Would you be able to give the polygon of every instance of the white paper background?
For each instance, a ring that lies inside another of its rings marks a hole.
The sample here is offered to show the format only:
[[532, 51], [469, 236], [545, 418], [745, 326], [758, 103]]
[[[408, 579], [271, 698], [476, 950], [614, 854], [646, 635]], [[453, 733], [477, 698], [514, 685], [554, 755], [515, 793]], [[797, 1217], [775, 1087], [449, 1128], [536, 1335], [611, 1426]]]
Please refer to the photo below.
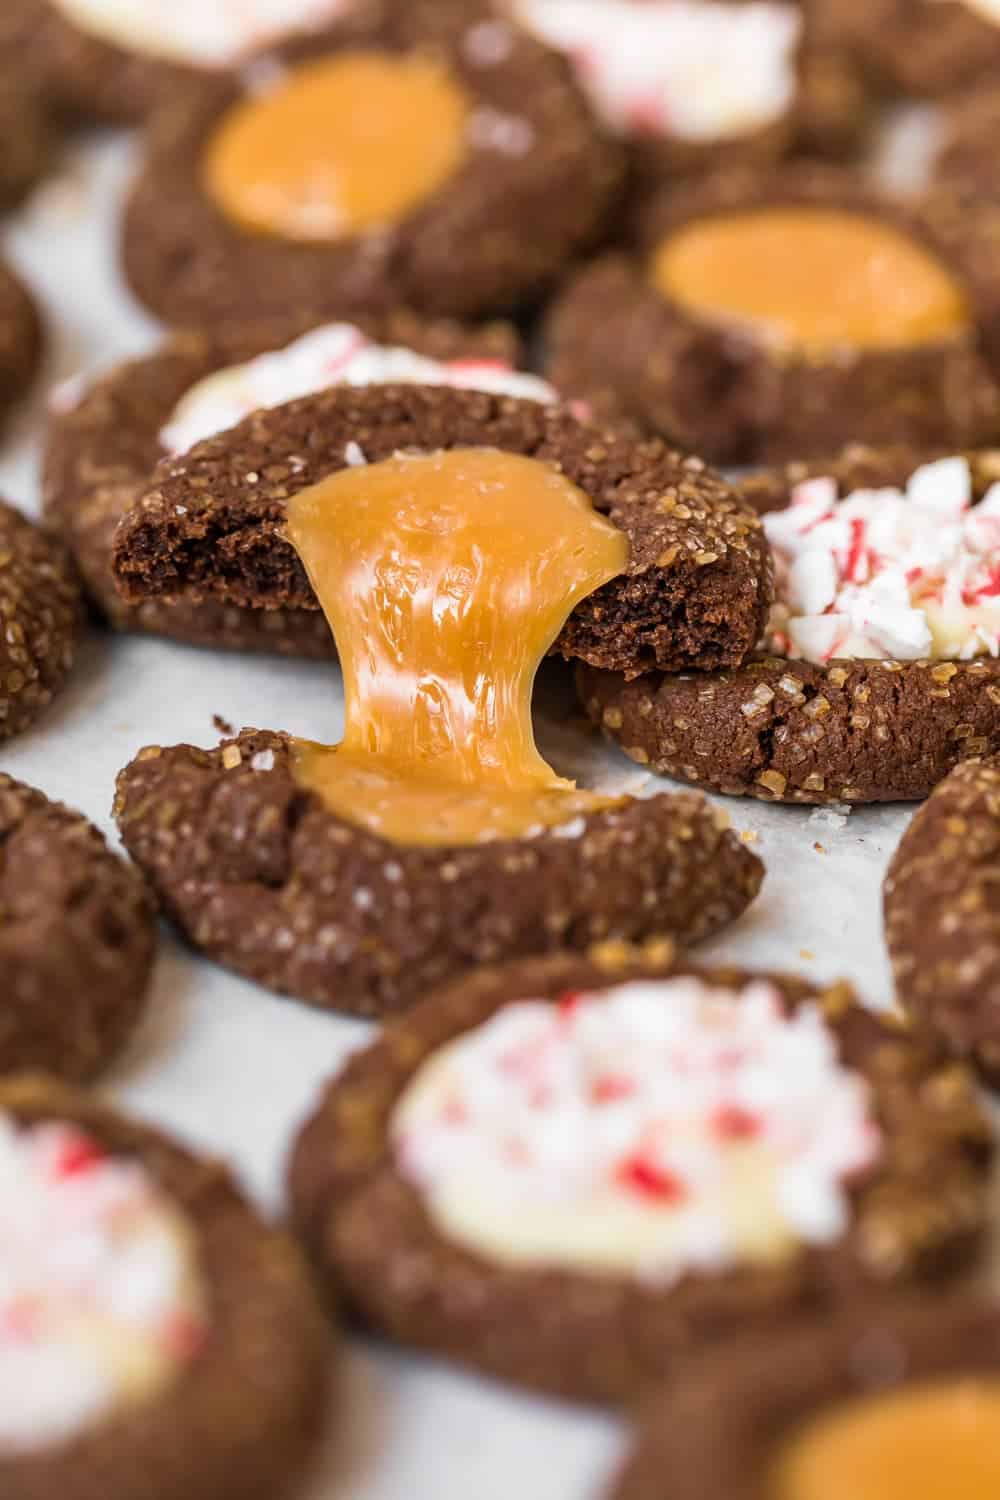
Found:
[[[353, 1340], [346, 1351], [327, 1449], [306, 1500], [531, 1500], [595, 1500], [621, 1450], [622, 1430], [613, 1419], [525, 1397], [432, 1362]], [[293, 1134], [321, 1083], [367, 1034], [367, 1027], [281, 1000], [196, 958], [164, 933], [148, 1021], [106, 1088], [113, 1098], [200, 1147], [228, 1157], [266, 1210], [281, 1211], [283, 1162]], [[334, 739], [339, 732], [340, 694], [337, 668], [211, 653], [148, 639], [93, 635], [85, 646], [69, 687], [33, 731], [0, 749], [0, 767], [77, 806], [114, 838], [109, 812], [116, 772], [146, 743], [215, 743], [214, 713], [233, 723]], [[725, 801], [737, 827], [752, 831], [769, 872], [760, 900], [739, 924], [701, 951], [706, 956], [795, 969], [815, 978], [848, 976], [878, 1005], [891, 995], [881, 936], [880, 885], [886, 862], [910, 813], [905, 808], [857, 810], [846, 820], [828, 812]], [[57, 379], [151, 345], [157, 328], [129, 299], [114, 266], [117, 203], [132, 166], [129, 144], [111, 140], [75, 148], [61, 177], [45, 185], [5, 233], [6, 247], [44, 303], [50, 328], [50, 358], [34, 407], [16, 423], [0, 453], [0, 491], [32, 511], [37, 509], [37, 444], [45, 389]], [[596, 785], [617, 784], [646, 794], [665, 785], [559, 722], [557, 715], [539, 725], [542, 743], [561, 769]], [[912, 177], [912, 146], [905, 134], [896, 176]], [[545, 697], [560, 700], [563, 679], [547, 675]]]

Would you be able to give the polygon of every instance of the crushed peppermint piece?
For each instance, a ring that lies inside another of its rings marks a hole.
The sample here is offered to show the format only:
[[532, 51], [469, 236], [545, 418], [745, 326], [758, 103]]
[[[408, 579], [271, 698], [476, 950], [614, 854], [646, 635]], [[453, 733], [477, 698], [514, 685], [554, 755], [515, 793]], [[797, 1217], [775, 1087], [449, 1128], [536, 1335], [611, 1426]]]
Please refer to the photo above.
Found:
[[349, 467], [361, 467], [366, 465], [367, 461], [366, 456], [362, 448], [355, 440], [351, 440], [346, 444], [344, 452], [345, 461]]
[[567, 992], [555, 1004], [528, 999], [505, 1005], [491, 1019], [433, 1054], [416, 1073], [393, 1115], [391, 1134], [399, 1169], [421, 1191], [430, 1214], [449, 1237], [501, 1262], [619, 1271], [666, 1285], [692, 1270], [709, 1271], [787, 1256], [799, 1245], [834, 1243], [849, 1227], [847, 1181], [876, 1161], [880, 1148], [865, 1081], [840, 1064], [834, 1039], [817, 1005], [807, 1003], [789, 1015], [780, 993], [766, 981], [749, 982], [740, 993], [711, 987], [695, 977], [627, 983], [603, 993]]
[[289, 33], [316, 31], [327, 25], [346, 9], [349, 0], [209, 0], [171, 0], [170, 5], [161, 0], [55, 0], [56, 5], [78, 28], [129, 51], [208, 68], [225, 68]]
[[259, 772], [268, 772], [274, 769], [275, 761], [274, 750], [267, 748], [255, 753], [250, 762], [251, 770]]
[[972, 476], [966, 459], [954, 456], [923, 465], [912, 474], [905, 489], [856, 490], [839, 500], [833, 479], [810, 480], [796, 487], [788, 507], [764, 516], [764, 527], [775, 556], [777, 598], [767, 629], [767, 648], [778, 654], [822, 663], [849, 658], [896, 660], [969, 660], [980, 655], [1000, 656], [1000, 484], [993, 485], [978, 504], [973, 504]]
[[753, 0], [738, 7], [715, 0], [515, 0], [515, 11], [525, 26], [541, 39], [569, 56], [580, 83], [607, 124], [623, 135], [648, 135], [711, 142], [764, 128], [786, 113], [795, 98], [796, 58], [803, 22], [797, 6], [777, 0]]
[[0, 1456], [58, 1444], [161, 1389], [201, 1349], [205, 1333], [205, 1298], [196, 1265], [191, 1230], [139, 1163], [110, 1157], [96, 1141], [73, 1124], [47, 1123], [21, 1129], [6, 1115], [0, 1120]]
[[[391, 383], [412, 383], [477, 390], [548, 403], [556, 400], [556, 391], [541, 378], [515, 371], [501, 359], [465, 357], [443, 362], [421, 356], [409, 349], [375, 344], [353, 325], [338, 323], [316, 328], [284, 348], [216, 372], [196, 384], [181, 399], [159, 435], [164, 449], [176, 455], [186, 452], [198, 442], [234, 426], [256, 410], [274, 407], [337, 384], [357, 386]], [[352, 442], [344, 453], [349, 464], [366, 462], [360, 447]]]

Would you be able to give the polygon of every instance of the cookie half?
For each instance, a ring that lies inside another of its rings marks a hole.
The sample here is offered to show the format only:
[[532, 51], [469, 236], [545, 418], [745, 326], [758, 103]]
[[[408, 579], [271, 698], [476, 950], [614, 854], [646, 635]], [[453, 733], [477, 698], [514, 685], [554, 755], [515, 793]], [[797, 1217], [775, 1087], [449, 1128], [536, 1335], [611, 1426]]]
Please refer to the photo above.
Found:
[[483, 393], [416, 386], [382, 386], [358, 390], [334, 388], [251, 417], [234, 429], [157, 468], [151, 486], [120, 523], [112, 566], [126, 602], [168, 598], [220, 598], [257, 608], [319, 608], [298, 556], [282, 533], [289, 497], [361, 459], [373, 464], [402, 451], [429, 452], [467, 446], [532, 457], [556, 465], [631, 542], [627, 570], [578, 604], [552, 648], [563, 655], [633, 675], [655, 667], [713, 667], [742, 661], [758, 640], [771, 598], [771, 565], [758, 514], [700, 460], [680, 457], [657, 442], [643, 444], [576, 419], [567, 409]]
[[764, 868], [706, 801], [690, 795], [624, 803], [531, 838], [449, 847], [425, 847], [392, 843], [338, 817], [294, 776], [288, 737], [249, 730], [209, 752], [187, 745], [145, 748], [119, 776], [115, 812], [124, 843], [154, 888], [168, 914], [198, 950], [257, 981], [316, 1005], [368, 1016], [389, 1014], [412, 1005], [428, 988], [490, 961], [589, 945], [606, 937], [634, 940], [665, 936], [694, 942], [738, 917], [758, 892]]
[[906, 830], [888, 871], [884, 888], [886, 939], [893, 964], [897, 995], [906, 1009], [939, 1032], [959, 1056], [972, 1058], [993, 1081], [1000, 1079], [1000, 815], [1000, 761], [996, 756], [962, 764], [940, 785]]
[[[865, 1292], [903, 1286], [953, 1268], [968, 1256], [982, 1228], [989, 1132], [970, 1077], [917, 1036], [871, 1015], [842, 984], [822, 993], [796, 978], [692, 967], [665, 954], [613, 946], [584, 957], [567, 956], [480, 972], [433, 996], [349, 1062], [325, 1093], [293, 1152], [290, 1181], [296, 1219], [321, 1273], [378, 1331], [515, 1381], [573, 1398], [619, 1402], [684, 1367], [693, 1353], [755, 1328], [769, 1332], [808, 1317], [829, 1318]], [[806, 1139], [818, 1147], [810, 1167], [798, 1156]], [[769, 1084], [754, 1095], [750, 1075]]]
[[[834, 463], [798, 464], [744, 481], [742, 492], [765, 512], [765, 523], [800, 550], [797, 559], [778, 553], [778, 598], [769, 639], [787, 654], [760, 655], [735, 671], [707, 674], [650, 674], [627, 683], [620, 674], [579, 669], [578, 687], [590, 717], [633, 758], [657, 770], [732, 794], [798, 802], [907, 800], [925, 797], [958, 762], [1000, 750], [1000, 611], [997, 570], [1000, 559], [1000, 457], [988, 451], [922, 466], [909, 449], [876, 452], [854, 447]], [[832, 541], [821, 556], [804, 556], [807, 542]], [[848, 614], [833, 613], [835, 597]], [[863, 619], [875, 621], [866, 636]]]
[[929, 450], [989, 445], [1000, 427], [1000, 389], [978, 346], [996, 302], [995, 243], [989, 227], [951, 213], [948, 204], [907, 207], [883, 197], [846, 173], [813, 164], [765, 172], [733, 170], [654, 198], [644, 212], [635, 253], [603, 257], [573, 277], [550, 313], [548, 375], [564, 394], [587, 397], [602, 414], [623, 411], [674, 441], [718, 461], [749, 463], [833, 455], [849, 442], [904, 443]]
[[21, 281], [4, 263], [0, 262], [0, 420], [15, 405], [22, 400], [36, 374], [41, 360], [43, 336], [41, 320], [34, 301]]
[[512, 377], [514, 389], [522, 378], [513, 374], [520, 346], [513, 329], [499, 322], [474, 331], [446, 321], [426, 322], [402, 311], [384, 317], [316, 328], [308, 317], [178, 334], [153, 355], [125, 363], [81, 389], [76, 380], [56, 391], [46, 441], [42, 494], [46, 516], [67, 542], [80, 568], [91, 601], [116, 629], [146, 631], [201, 645], [311, 657], [332, 656], [333, 640], [321, 614], [303, 609], [256, 610], [214, 600], [165, 604], [150, 600], [129, 607], [119, 597], [111, 571], [112, 540], [118, 522], [149, 483], [157, 462], [208, 432], [229, 427], [254, 407], [272, 406], [292, 395], [342, 379], [364, 384], [389, 370], [397, 378], [435, 378], [499, 384]]
[[140, 298], [170, 323], [200, 325], [286, 314], [289, 306], [305, 305], [324, 319], [408, 305], [429, 314], [473, 317], [513, 307], [537, 296], [599, 229], [622, 177], [618, 150], [602, 136], [561, 60], [525, 34], [503, 24], [489, 5], [459, 0], [417, 0], [406, 6], [357, 5], [321, 40], [248, 79], [205, 84], [165, 112], [152, 131], [148, 160], [126, 212], [122, 253], [127, 276]]
[[80, 588], [72, 564], [62, 548], [13, 507], [0, 502], [0, 611], [5, 623], [0, 640], [0, 742], [26, 729], [59, 691], [72, 665], [82, 618]]
[[137, 871], [110, 850], [101, 834], [86, 818], [61, 804], [51, 802], [39, 791], [0, 773], [0, 968], [4, 977], [0, 1001], [0, 1074], [33, 1067], [72, 1081], [90, 1078], [114, 1058], [129, 1038], [141, 1014], [150, 979], [156, 943], [155, 916], [151, 900]]
[[[134, 1495], [137, 1475], [149, 1500], [269, 1500], [292, 1494], [321, 1428], [326, 1388], [327, 1339], [307, 1277], [292, 1243], [260, 1221], [222, 1165], [196, 1156], [149, 1127], [138, 1126], [86, 1096], [31, 1075], [0, 1083], [0, 1152], [4, 1162], [3, 1330], [0, 1336], [7, 1384], [0, 1427], [0, 1484], [12, 1497], [125, 1500]], [[253, 1399], [233, 1400], [233, 1391], [253, 1392]]]
[[612, 1493], [612, 1500], [739, 1500], [848, 1493], [860, 1500], [899, 1500], [903, 1496], [959, 1493], [957, 1486], [968, 1480], [967, 1494], [991, 1494], [1000, 1474], [995, 1435], [1000, 1374], [1000, 1310], [995, 1302], [964, 1292], [928, 1303], [909, 1299], [890, 1306], [860, 1303], [823, 1327], [783, 1337], [753, 1338], [730, 1360], [702, 1360], [689, 1367], [685, 1378], [644, 1403], [636, 1447]]

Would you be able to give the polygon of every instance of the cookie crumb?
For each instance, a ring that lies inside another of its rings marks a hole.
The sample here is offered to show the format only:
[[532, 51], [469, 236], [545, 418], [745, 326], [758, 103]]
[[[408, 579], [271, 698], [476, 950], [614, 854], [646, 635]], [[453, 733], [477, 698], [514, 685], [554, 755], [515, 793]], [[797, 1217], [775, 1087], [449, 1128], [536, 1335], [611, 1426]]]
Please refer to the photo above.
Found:
[[217, 713], [212, 715], [212, 723], [217, 732], [224, 737], [232, 737], [235, 733], [234, 726], [220, 714]]

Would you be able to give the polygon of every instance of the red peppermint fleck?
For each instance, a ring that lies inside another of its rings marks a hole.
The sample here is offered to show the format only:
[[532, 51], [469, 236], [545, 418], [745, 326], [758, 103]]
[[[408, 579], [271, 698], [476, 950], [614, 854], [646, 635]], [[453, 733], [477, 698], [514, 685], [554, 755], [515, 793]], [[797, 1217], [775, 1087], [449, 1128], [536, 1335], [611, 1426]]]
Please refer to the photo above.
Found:
[[448, 367], [451, 371], [470, 371], [483, 370], [508, 371], [512, 368], [508, 363], [500, 358], [477, 358], [456, 359], [449, 362]]
[[977, 603], [984, 599], [1000, 596], [1000, 565], [996, 565], [989, 574], [985, 583], [979, 586], [973, 591], [963, 593], [963, 602], [968, 605]]
[[167, 1323], [162, 1332], [162, 1344], [170, 1356], [179, 1361], [191, 1359], [203, 1348], [207, 1333], [202, 1323], [187, 1312], [176, 1313]]
[[924, 569], [918, 566], [914, 566], [909, 569], [905, 575], [907, 584], [911, 586], [920, 580], [924, 575]]
[[759, 1134], [762, 1128], [762, 1122], [759, 1115], [741, 1106], [733, 1104], [720, 1107], [715, 1113], [712, 1124], [714, 1130], [723, 1140], [747, 1140]]
[[573, 1018], [583, 999], [583, 991], [566, 991], [558, 996], [557, 1001], [558, 1012], [561, 1019], [567, 1021]]
[[633, 134], [658, 134], [666, 131], [668, 123], [668, 118], [661, 99], [655, 95], [639, 99], [629, 106], [626, 112], [626, 125]]
[[538, 1082], [528, 1091], [527, 1102], [530, 1108], [537, 1109], [545, 1109], [552, 1103], [552, 1090], [546, 1085]]
[[639, 1195], [665, 1203], [680, 1204], [689, 1196], [687, 1186], [678, 1175], [652, 1161], [644, 1155], [637, 1154], [622, 1161], [615, 1174], [617, 1182]]
[[21, 1298], [4, 1306], [0, 1311], [0, 1336], [9, 1341], [21, 1343], [29, 1342], [37, 1335], [39, 1319], [39, 1308], [37, 1303], [27, 1298]]
[[85, 1175], [106, 1159], [105, 1152], [93, 1141], [81, 1136], [70, 1140], [57, 1156], [53, 1168], [54, 1176], [59, 1180]]
[[850, 543], [845, 570], [845, 577], [852, 582], [863, 582], [867, 576], [867, 567], [862, 568], [862, 564], [865, 560], [865, 542], [866, 522], [860, 518], [854, 518], [849, 521], [850, 535]]
[[444, 1123], [450, 1125], [462, 1125], [468, 1121], [469, 1113], [465, 1101], [457, 1094], [452, 1094], [446, 1098], [441, 1111], [441, 1118]]
[[590, 1092], [593, 1102], [602, 1104], [614, 1102], [630, 1096], [636, 1092], [636, 1086], [635, 1081], [627, 1076], [607, 1074], [595, 1079], [592, 1083]]

